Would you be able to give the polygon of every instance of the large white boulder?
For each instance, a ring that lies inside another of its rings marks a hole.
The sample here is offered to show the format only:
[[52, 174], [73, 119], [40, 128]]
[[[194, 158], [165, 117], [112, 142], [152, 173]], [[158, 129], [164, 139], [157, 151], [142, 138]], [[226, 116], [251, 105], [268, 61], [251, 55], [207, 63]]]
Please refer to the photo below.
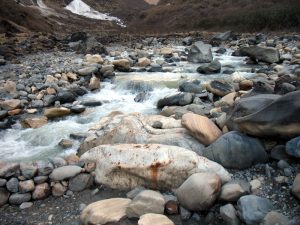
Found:
[[104, 184], [112, 188], [119, 189], [133, 189], [134, 187], [141, 186], [157, 189], [170, 189], [179, 187], [191, 174], [202, 172], [212, 172], [219, 175], [223, 183], [230, 180], [230, 175], [221, 165], [198, 155], [194, 152], [180, 147], [155, 144], [121, 144], [119, 145], [101, 145], [90, 150], [81, 156], [81, 160], [87, 162], [96, 162], [96, 182]]

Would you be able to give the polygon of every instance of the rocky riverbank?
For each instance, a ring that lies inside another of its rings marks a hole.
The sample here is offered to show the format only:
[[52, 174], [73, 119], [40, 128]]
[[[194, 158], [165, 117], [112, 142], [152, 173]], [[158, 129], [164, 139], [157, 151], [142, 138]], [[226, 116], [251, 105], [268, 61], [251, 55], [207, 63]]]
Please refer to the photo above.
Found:
[[[0, 200], [1, 224], [10, 224], [14, 215], [13, 224], [103, 224], [111, 223], [124, 224], [245, 224], [249, 225], [260, 224], [299, 224], [300, 172], [299, 158], [300, 114], [300, 48], [298, 36], [269, 37], [264, 35], [248, 36], [239, 36], [227, 31], [205, 40], [189, 36], [185, 38], [148, 38], [131, 42], [102, 45], [98, 40], [83, 33], [73, 34], [59, 41], [60, 51], [28, 54], [21, 56], [3, 54], [0, 87], [0, 124], [3, 146], [1, 154], [4, 160], [0, 163]], [[54, 128], [55, 138], [40, 136], [21, 147], [28, 153], [27, 158], [18, 158], [22, 151], [16, 151], [19, 139], [13, 139], [16, 143], [15, 147], [7, 148], [12, 133], [29, 131], [28, 140], [31, 132], [48, 132]], [[129, 90], [130, 95], [122, 96], [113, 96], [120, 87]], [[48, 138], [52, 140], [50, 149], [38, 149]], [[105, 101], [97, 100], [104, 92], [111, 96]], [[40, 150], [33, 158], [30, 148]], [[92, 99], [86, 97], [94, 93], [99, 97]], [[74, 150], [78, 155], [70, 155]], [[61, 121], [64, 126], [57, 126]]]

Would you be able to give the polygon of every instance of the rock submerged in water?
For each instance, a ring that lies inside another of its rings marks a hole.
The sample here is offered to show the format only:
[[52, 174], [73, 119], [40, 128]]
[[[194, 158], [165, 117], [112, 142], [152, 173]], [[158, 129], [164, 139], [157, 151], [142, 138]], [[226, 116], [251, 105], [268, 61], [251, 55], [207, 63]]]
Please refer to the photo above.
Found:
[[223, 167], [218, 164], [198, 155], [192, 151], [178, 147], [154, 144], [147, 144], [143, 145], [135, 144], [123, 144], [119, 145], [105, 145], [99, 146], [90, 150], [80, 157], [83, 162], [96, 162], [97, 166], [95, 171], [96, 175], [96, 181], [115, 189], [132, 189], [136, 187], [141, 186], [157, 189], [167, 189], [176, 188], [189, 176], [195, 173], [204, 172], [213, 172], [218, 174], [223, 182], [230, 180], [230, 175]]

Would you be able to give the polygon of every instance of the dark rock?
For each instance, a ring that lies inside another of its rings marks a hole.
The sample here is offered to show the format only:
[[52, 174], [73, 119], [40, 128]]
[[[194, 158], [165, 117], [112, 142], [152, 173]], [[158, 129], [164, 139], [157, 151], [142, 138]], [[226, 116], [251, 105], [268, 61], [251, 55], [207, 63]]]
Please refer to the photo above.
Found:
[[9, 203], [13, 205], [20, 205], [25, 202], [29, 202], [31, 199], [31, 194], [29, 193], [22, 194], [18, 193], [14, 193], [16, 194], [12, 194], [9, 198]]
[[210, 82], [209, 82], [206, 87], [207, 90], [215, 95], [223, 97], [224, 96], [232, 92], [234, 92], [234, 89], [232, 85], [225, 81], [219, 80], [214, 80]]
[[201, 41], [197, 41], [199, 42], [196, 42], [192, 45], [190, 50], [188, 54], [188, 60], [189, 62], [198, 63], [208, 63], [212, 62], [213, 58], [211, 49], [211, 45], [206, 44]]
[[138, 94], [134, 99], [135, 102], [143, 102], [149, 99], [150, 95], [150, 94], [146, 92], [142, 92]]
[[289, 83], [282, 83], [281, 86], [280, 90], [276, 93], [282, 95], [295, 91], [296, 89], [297, 88], [293, 85]]
[[102, 104], [102, 102], [100, 101], [93, 100], [95, 101], [91, 100], [89, 101], [84, 101], [83, 100], [82, 105], [88, 107], [92, 107], [101, 106]]
[[9, 192], [4, 188], [0, 188], [0, 207], [4, 205], [8, 202], [9, 196]]
[[193, 40], [193, 38], [191, 37], [187, 37], [183, 39], [182, 42], [183, 45], [190, 46], [192, 44]]
[[0, 120], [1, 120], [7, 117], [8, 116], [8, 112], [5, 110], [0, 110]]
[[243, 96], [246, 97], [252, 96], [256, 95], [267, 94], [272, 94], [274, 93], [274, 89], [271, 85], [266, 82], [262, 81], [257, 81], [253, 83], [253, 88], [250, 92]]
[[187, 105], [191, 103], [192, 103], [193, 99], [193, 95], [189, 93], [178, 93], [171, 95], [167, 96], [162, 99], [159, 100], [157, 104], [157, 108], [161, 109], [162, 108], [165, 106], [170, 106], [175, 105], [182, 106]]
[[259, 197], [254, 195], [248, 195], [240, 198], [237, 204], [239, 217], [248, 225], [256, 225], [261, 223], [267, 214], [268, 213], [273, 210], [273, 208], [272, 204], [269, 199]]
[[241, 54], [245, 56], [248, 56], [257, 60], [269, 63], [275, 63], [280, 61], [280, 57], [278, 49], [269, 47], [249, 46], [251, 47], [244, 47], [240, 49]]
[[192, 215], [192, 213], [188, 210], [181, 206], [180, 207], [180, 218], [184, 221], [186, 221], [190, 219]]
[[173, 200], [170, 200], [166, 202], [165, 207], [165, 211], [167, 215], [171, 215], [178, 214], [179, 212], [179, 207], [177, 202]]
[[47, 181], [48, 180], [48, 176], [36, 176], [38, 177], [34, 177], [34, 182], [37, 184], [41, 184]]
[[68, 88], [68, 91], [74, 94], [74, 95], [81, 96], [82, 96], [88, 93], [88, 91], [83, 87], [75, 86], [71, 86], [73, 87]]
[[290, 158], [286, 152], [286, 149], [284, 145], [277, 145], [279, 146], [275, 146], [271, 151], [271, 155], [270, 153], [271, 158], [275, 159], [276, 160], [288, 160]]
[[157, 64], [153, 64], [153, 62], [150, 66], [150, 68], [146, 71], [149, 72], [162, 72], [162, 66]]
[[186, 81], [182, 82], [179, 86], [179, 91], [183, 92], [196, 93], [202, 93], [201, 81], [199, 80], [194, 80], [190, 81]]
[[280, 137], [285, 139], [290, 138], [296, 137], [300, 135], [300, 116], [300, 91], [296, 91], [287, 94], [281, 97], [276, 100], [253, 113], [247, 116], [237, 118], [234, 122], [237, 126], [238, 130], [245, 133], [256, 136], [261, 137]]
[[278, 95], [256, 95], [258, 96], [253, 96], [245, 98], [242, 98], [236, 101], [235, 101], [234, 105], [227, 115], [227, 120], [226, 125], [228, 126], [229, 130], [238, 130], [237, 124], [235, 123], [235, 119], [239, 118], [240, 117], [244, 117], [260, 110], [271, 103], [280, 98], [280, 96]]
[[70, 138], [77, 140], [80, 140], [78, 141], [83, 140], [89, 135], [86, 133], [71, 133], [70, 136]]
[[223, 47], [219, 48], [216, 52], [216, 53], [221, 54], [227, 53], [225, 52], [227, 51], [226, 48], [221, 48]]
[[203, 156], [207, 157], [207, 158], [219, 163], [226, 168], [243, 169], [251, 167], [253, 165], [260, 163], [265, 163], [268, 159], [267, 153], [265, 151], [263, 144], [259, 140], [238, 132], [233, 131], [223, 135], [213, 143], [209, 146], [203, 150]]
[[0, 187], [2, 187], [6, 186], [7, 180], [5, 179], [0, 178]]
[[216, 59], [208, 65], [204, 65], [197, 68], [197, 72], [203, 74], [211, 74], [220, 73], [221, 69], [221, 63]]
[[56, 101], [58, 101], [62, 104], [67, 103], [71, 103], [75, 101], [76, 101], [77, 97], [77, 95], [69, 91], [62, 91], [60, 92], [59, 92], [57, 96]]
[[81, 191], [82, 191], [90, 187], [93, 183], [93, 176], [92, 178], [91, 174], [86, 174], [82, 173], [70, 179], [69, 184], [69, 190], [78, 192]]
[[67, 37], [66, 41], [69, 42], [85, 41], [87, 40], [87, 36], [86, 32], [77, 32], [72, 34], [68, 37]]
[[77, 114], [79, 114], [85, 111], [86, 109], [84, 106], [80, 105], [76, 105], [71, 107], [71, 112]]
[[232, 37], [232, 33], [231, 31], [227, 31], [222, 33], [217, 34], [213, 37], [212, 38], [210, 41], [210, 44], [214, 46], [218, 46], [223, 42], [228, 40]]
[[288, 155], [295, 157], [300, 158], [300, 137], [295, 137], [297, 138], [292, 139], [286, 143], [286, 151]]

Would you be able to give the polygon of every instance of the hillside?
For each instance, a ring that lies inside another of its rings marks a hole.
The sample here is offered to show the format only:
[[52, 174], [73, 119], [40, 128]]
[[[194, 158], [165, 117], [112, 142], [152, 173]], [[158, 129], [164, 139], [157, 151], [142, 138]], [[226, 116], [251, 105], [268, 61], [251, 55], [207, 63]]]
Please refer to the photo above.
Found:
[[[41, 31], [49, 33], [68, 33], [80, 30], [89, 31], [123, 32], [140, 33], [166, 32], [200, 30], [221, 30], [230, 29], [240, 31], [283, 30], [296, 31], [300, 31], [300, 3], [295, 0], [288, 0], [284, 1], [272, 0], [261, 1], [257, 0], [250, 1], [242, 0], [166, 0], [157, 1], [129, 0], [113, 0], [109, 1], [103, 0], [84, 0], [90, 7], [100, 12], [106, 13], [119, 18], [126, 24], [126, 29], [122, 29], [114, 23], [105, 21], [96, 20], [73, 14], [65, 8], [72, 0], [55, 0], [33, 1], [21, 0], [18, 5], [16, 1], [10, 0], [8, 1], [0, 0], [0, 19], [1, 23], [0, 32], [14, 32], [27, 30], [34, 31]], [[46, 7], [42, 8], [37, 4], [42, 2]]]

